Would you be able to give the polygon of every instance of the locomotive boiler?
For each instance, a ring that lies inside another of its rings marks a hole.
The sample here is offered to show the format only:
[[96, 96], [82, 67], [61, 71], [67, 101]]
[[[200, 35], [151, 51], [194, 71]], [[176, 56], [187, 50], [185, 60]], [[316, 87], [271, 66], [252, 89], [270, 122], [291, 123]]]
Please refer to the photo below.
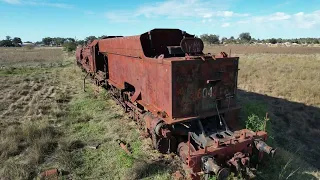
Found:
[[85, 47], [77, 49], [76, 54], [77, 64], [87, 72], [97, 85], [105, 87], [110, 93], [117, 103], [121, 105], [137, 123], [147, 136], [151, 137], [154, 148], [163, 153], [177, 153], [185, 165], [185, 169], [189, 177], [193, 179], [199, 179], [201, 175], [214, 175], [221, 179], [227, 177], [231, 171], [240, 172], [250, 177], [254, 175], [250, 169], [250, 158], [255, 154], [261, 159], [264, 153], [274, 156], [275, 150], [266, 144], [267, 133], [263, 131], [256, 132], [246, 129], [240, 129], [238, 121], [238, 115], [240, 108], [236, 102], [239, 57], [229, 57], [224, 51], [217, 55], [203, 53], [204, 45], [201, 39], [178, 29], [154, 29], [140, 35], [127, 37], [115, 36], [93, 41]]

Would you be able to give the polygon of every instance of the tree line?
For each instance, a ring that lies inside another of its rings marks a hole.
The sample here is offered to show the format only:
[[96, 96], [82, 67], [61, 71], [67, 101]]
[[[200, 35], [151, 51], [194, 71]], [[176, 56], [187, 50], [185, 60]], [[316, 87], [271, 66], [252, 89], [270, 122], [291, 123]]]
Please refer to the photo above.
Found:
[[11, 38], [11, 36], [6, 36], [6, 38], [0, 41], [0, 47], [19, 47], [22, 42], [21, 38], [17, 37]]
[[5, 39], [1, 40], [0, 41], [0, 47], [20, 47], [24, 45], [33, 46], [45, 46], [64, 47], [67, 51], [71, 51], [75, 50], [78, 45], [85, 45], [91, 42], [96, 39], [106, 38], [105, 37], [107, 36], [102, 36], [98, 37], [94, 36], [89, 36], [87, 37], [83, 40], [77, 40], [74, 38], [51, 37], [45, 37], [44, 39], [43, 37], [41, 41], [31, 42], [29, 41], [23, 42], [20, 37], [17, 37], [11, 38], [11, 36], [6, 36]]
[[[229, 38], [225, 37], [220, 38], [220, 36], [213, 34], [203, 34], [199, 36], [205, 43], [210, 44], [237, 44], [260, 43], [269, 43], [273, 44], [280, 43], [287, 43], [285, 42], [300, 44], [320, 44], [320, 38], [305, 38], [285, 39], [279, 38], [261, 39], [257, 39], [253, 38], [249, 32], [241, 33], [236, 39], [233, 35]], [[17, 37], [11, 38], [11, 36], [6, 36], [4, 40], [0, 40], [0, 47], [19, 47], [25, 43], [31, 43], [37, 46], [60, 46], [64, 47], [68, 50], [73, 51], [79, 45], [85, 45], [97, 39], [102, 39], [108, 36], [105, 35], [99, 37], [93, 36], [89, 36], [82, 40], [77, 40], [74, 38], [50, 37], [44, 37], [41, 41], [33, 42], [28, 41], [23, 43], [21, 38]]]
[[280, 38], [260, 39], [256, 39], [251, 36], [249, 32], [246, 32], [239, 34], [238, 39], [233, 36], [229, 37], [231, 38], [223, 37], [221, 39], [219, 35], [211, 34], [204, 34], [200, 35], [200, 38], [205, 42], [209, 44], [237, 44], [266, 43], [276, 44], [279, 43], [286, 43], [307, 44], [319, 44], [320, 42], [320, 38], [304, 38], [284, 39]]
[[71, 42], [76, 44], [77, 45], [84, 45], [88, 44], [97, 39], [101, 39], [106, 37], [108, 37], [104, 35], [99, 37], [93, 36], [89, 36], [87, 37], [83, 40], [77, 40], [73, 38], [64, 38], [58, 37], [54, 38], [48, 37], [43, 38], [42, 41], [35, 43], [38, 44], [42, 44], [46, 46], [61, 46], [66, 43], [70, 43]]
[[89, 36], [87, 37], [83, 40], [76, 40], [75, 38], [71, 38], [53, 37], [46, 37], [41, 39], [43, 40], [34, 42], [29, 41], [23, 42], [20, 37], [17, 37], [11, 38], [11, 36], [6, 36], [5, 39], [1, 40], [0, 41], [0, 47], [18, 47], [22, 45], [24, 43], [31, 43], [35, 45], [52, 46], [63, 46], [63, 44], [71, 42], [76, 44], [79, 45], [85, 45], [89, 42], [91, 42], [96, 39], [106, 38], [105, 37], [107, 36], [102, 36], [98, 37], [94, 36]]

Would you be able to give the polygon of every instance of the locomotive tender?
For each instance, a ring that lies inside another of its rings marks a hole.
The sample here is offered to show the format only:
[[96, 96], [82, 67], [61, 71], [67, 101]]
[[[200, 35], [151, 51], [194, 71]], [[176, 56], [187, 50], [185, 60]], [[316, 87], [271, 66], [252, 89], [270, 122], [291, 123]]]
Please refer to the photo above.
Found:
[[229, 57], [224, 51], [219, 55], [203, 54], [204, 45], [201, 39], [178, 29], [154, 29], [140, 35], [127, 37], [115, 36], [93, 41], [85, 47], [77, 49], [76, 54], [77, 64], [81, 67], [94, 79], [95, 83], [108, 89], [112, 96], [130, 115], [152, 140], [154, 148], [163, 153], [176, 152], [185, 164], [185, 169], [191, 179], [199, 179], [201, 175], [215, 175], [220, 179], [228, 176], [230, 171], [241, 172], [249, 176], [253, 175], [250, 169], [250, 159], [255, 152], [261, 160], [263, 153], [274, 154], [275, 150], [266, 144], [267, 133], [263, 131], [255, 132], [245, 129], [240, 129], [237, 120], [240, 107], [236, 104], [238, 69], [239, 57]]

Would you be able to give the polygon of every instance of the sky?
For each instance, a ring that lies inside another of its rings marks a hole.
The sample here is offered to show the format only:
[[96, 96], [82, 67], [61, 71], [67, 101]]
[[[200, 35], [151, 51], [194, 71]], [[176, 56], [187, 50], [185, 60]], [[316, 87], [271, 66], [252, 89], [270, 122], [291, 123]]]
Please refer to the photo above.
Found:
[[205, 33], [216, 34], [222, 37], [238, 36], [241, 32], [250, 32], [251, 36], [258, 39], [271, 38], [283, 38], [320, 37], [320, 0], [203, 0], [94, 0], [0, 0], [0, 39], [4, 39], [8, 35], [12, 37], [21, 37], [22, 41], [39, 41], [44, 37], [70, 37], [78, 39], [83, 39], [88, 36], [92, 35], [96, 36], [107, 35], [120, 35], [125, 36], [141, 34], [155, 28], [177, 28], [186, 31], [191, 34], [199, 35]]

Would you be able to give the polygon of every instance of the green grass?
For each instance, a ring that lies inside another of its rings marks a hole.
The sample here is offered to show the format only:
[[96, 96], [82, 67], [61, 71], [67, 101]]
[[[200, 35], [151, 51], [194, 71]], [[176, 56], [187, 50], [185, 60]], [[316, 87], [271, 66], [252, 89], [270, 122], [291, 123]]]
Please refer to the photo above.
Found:
[[[129, 125], [132, 120], [126, 118], [119, 106], [115, 104], [114, 100], [109, 99], [105, 90], [101, 89], [99, 94], [94, 93], [94, 86], [88, 83], [84, 93], [80, 87], [78, 93], [74, 95], [68, 106], [68, 113], [62, 118], [64, 129], [66, 141], [79, 141], [84, 144], [84, 147], [71, 151], [72, 152], [61, 151], [62, 154], [71, 154], [70, 157], [71, 164], [79, 164], [76, 166], [69, 165], [69, 171], [75, 177], [81, 179], [95, 178], [114, 179], [131, 179], [130, 173], [139, 163], [144, 162], [148, 163], [148, 157], [150, 152], [144, 152], [142, 149], [142, 144], [140, 134], [136, 129], [137, 129], [136, 125]], [[126, 154], [125, 151], [121, 149], [116, 140], [119, 139], [123, 140], [129, 144], [132, 154], [130, 155]], [[101, 144], [99, 149], [93, 149], [87, 148], [91, 144]], [[168, 173], [164, 175], [157, 175], [162, 179], [166, 179]], [[137, 176], [142, 176], [138, 174]]]

